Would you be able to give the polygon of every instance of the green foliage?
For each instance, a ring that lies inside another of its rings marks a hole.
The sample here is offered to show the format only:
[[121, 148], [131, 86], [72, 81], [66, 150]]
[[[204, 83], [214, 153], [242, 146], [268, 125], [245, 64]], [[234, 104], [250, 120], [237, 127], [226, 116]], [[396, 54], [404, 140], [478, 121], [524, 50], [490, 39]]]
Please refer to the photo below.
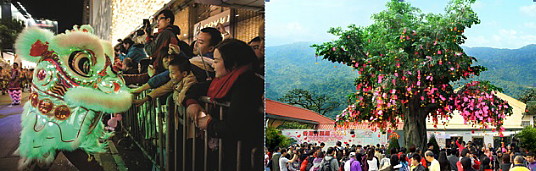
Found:
[[393, 149], [400, 149], [400, 145], [397, 138], [394, 137], [390, 139], [388, 147], [388, 151], [386, 152], [390, 152], [392, 148]]
[[536, 89], [532, 88], [534, 89], [529, 89], [524, 92], [524, 93], [525, 94], [518, 99], [524, 103], [526, 103], [530, 101], [536, 101]]
[[24, 24], [20, 21], [15, 19], [10, 20], [8, 19], [0, 19], [0, 37], [3, 39], [0, 39], [0, 49], [12, 49], [15, 41], [18, 35], [22, 30], [24, 28]]
[[536, 154], [536, 128], [531, 126], [528, 126], [514, 136], [520, 140], [520, 147], [527, 149], [532, 152], [535, 152]]
[[493, 84], [503, 88], [505, 94], [518, 98], [523, 96], [526, 90], [536, 85], [536, 45], [528, 45], [518, 49], [501, 49], [478, 47], [471, 48], [465, 47], [464, 49], [466, 53], [476, 57], [478, 60], [477, 64], [482, 65], [489, 69], [489, 71], [481, 73], [481, 75], [469, 81], [478, 80], [488, 80]]
[[337, 102], [332, 100], [332, 97], [324, 94], [320, 95], [316, 94], [316, 93], [301, 89], [293, 89], [288, 92], [281, 98], [278, 100], [287, 103], [291, 105], [298, 105], [302, 107], [316, 112], [322, 115], [324, 115], [339, 106]]
[[295, 140], [282, 135], [281, 131], [273, 127], [267, 127], [266, 130], [266, 145], [269, 149], [273, 149], [276, 147], [287, 147], [291, 145]]
[[429, 143], [433, 144], [433, 150], [434, 154], [439, 154], [439, 151], [440, 149], [436, 139], [435, 135], [431, 134], [433, 135], [430, 137], [428, 144]]
[[528, 101], [526, 104], [526, 109], [524, 114], [531, 115], [536, 115], [536, 101]]
[[308, 125], [299, 123], [297, 122], [287, 122], [283, 124], [282, 124], [276, 128], [280, 130], [285, 129], [307, 129], [308, 127]]

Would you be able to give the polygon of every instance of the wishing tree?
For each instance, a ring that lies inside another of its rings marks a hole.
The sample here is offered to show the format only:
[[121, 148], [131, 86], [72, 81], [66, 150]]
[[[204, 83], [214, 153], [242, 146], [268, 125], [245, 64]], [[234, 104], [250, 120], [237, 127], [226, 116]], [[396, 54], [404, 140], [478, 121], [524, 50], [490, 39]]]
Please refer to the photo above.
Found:
[[476, 0], [454, 0], [445, 8], [446, 14], [422, 13], [418, 8], [412, 7], [409, 3], [393, 0], [387, 3], [387, 9], [372, 16], [374, 23], [365, 27], [350, 25], [346, 31], [340, 28], [330, 28], [329, 33], [338, 36], [337, 40], [312, 46], [316, 48], [316, 54], [330, 61], [342, 63], [355, 68], [359, 75], [355, 82], [356, 92], [349, 97], [351, 104], [337, 117], [336, 122], [337, 127], [346, 127], [356, 122], [367, 122], [372, 129], [379, 129], [390, 132], [397, 129], [398, 124], [403, 122], [404, 126], [406, 148], [413, 145], [424, 149], [426, 142], [426, 119], [433, 121], [435, 127], [440, 124], [438, 120], [451, 118], [455, 110], [462, 115], [467, 124], [487, 129], [491, 126], [500, 133], [504, 130], [502, 126], [504, 118], [512, 114], [512, 109], [507, 102], [502, 100], [495, 96], [496, 92], [501, 90], [486, 81], [476, 81], [470, 82], [456, 91], [450, 83], [469, 78], [487, 69], [482, 66], [471, 66], [477, 59], [467, 55], [460, 45], [465, 42], [464, 30], [480, 22], [475, 12], [471, 9], [471, 5]]

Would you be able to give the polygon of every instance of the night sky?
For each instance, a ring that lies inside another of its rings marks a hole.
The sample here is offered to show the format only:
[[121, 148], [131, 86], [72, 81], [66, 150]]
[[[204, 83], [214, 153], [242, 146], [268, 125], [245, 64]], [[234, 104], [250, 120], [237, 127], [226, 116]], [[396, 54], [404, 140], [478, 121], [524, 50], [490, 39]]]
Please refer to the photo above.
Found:
[[58, 33], [64, 33], [66, 29], [72, 29], [72, 25], [81, 25], [83, 17], [83, 0], [12, 0], [12, 2], [19, 2], [26, 8], [27, 12], [31, 14], [34, 19], [45, 19], [54, 20], [58, 21]]

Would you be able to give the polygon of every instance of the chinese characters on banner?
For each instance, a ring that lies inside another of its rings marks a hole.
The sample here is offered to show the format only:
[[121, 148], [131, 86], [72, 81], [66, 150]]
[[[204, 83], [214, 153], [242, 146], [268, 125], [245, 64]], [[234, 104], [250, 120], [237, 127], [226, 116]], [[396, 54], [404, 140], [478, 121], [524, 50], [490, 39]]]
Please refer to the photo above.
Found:
[[305, 142], [310, 143], [315, 143], [319, 144], [323, 142], [328, 146], [333, 146], [337, 141], [341, 141], [344, 144], [356, 145], [387, 144], [387, 134], [381, 134], [381, 132], [374, 132], [370, 130], [350, 130], [352, 129], [344, 130], [324, 130], [302, 129], [287, 129], [282, 131], [283, 135], [294, 139], [300, 144]]

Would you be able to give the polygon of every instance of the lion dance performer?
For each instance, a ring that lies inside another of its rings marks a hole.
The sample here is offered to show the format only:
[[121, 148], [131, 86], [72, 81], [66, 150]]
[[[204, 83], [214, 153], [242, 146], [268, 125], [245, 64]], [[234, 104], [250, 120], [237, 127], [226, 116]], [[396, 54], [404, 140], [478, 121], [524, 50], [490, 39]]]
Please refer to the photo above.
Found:
[[100, 120], [104, 113], [118, 113], [130, 109], [132, 96], [126, 87], [122, 78], [111, 69], [113, 53], [111, 44], [100, 39], [92, 33], [93, 29], [89, 25], [84, 25], [79, 28], [75, 26], [73, 30], [57, 35], [47, 30], [36, 28], [26, 28], [19, 36], [15, 44], [17, 54], [25, 61], [36, 63], [31, 88], [30, 100], [24, 105], [24, 109], [21, 119], [22, 128], [19, 147], [18, 151], [21, 157], [19, 164], [19, 169], [27, 168], [30, 164], [35, 163], [49, 165], [54, 161], [57, 152], [62, 151], [68, 153], [75, 151], [80, 151], [91, 154], [104, 151], [106, 144], [98, 141], [110, 137], [104, 130], [104, 125]]
[[19, 105], [21, 100], [21, 81], [22, 76], [21, 72], [18, 67], [19, 67], [18, 63], [15, 62], [11, 71], [10, 77], [8, 85], [8, 92], [12, 100], [11, 106], [12, 105]]

